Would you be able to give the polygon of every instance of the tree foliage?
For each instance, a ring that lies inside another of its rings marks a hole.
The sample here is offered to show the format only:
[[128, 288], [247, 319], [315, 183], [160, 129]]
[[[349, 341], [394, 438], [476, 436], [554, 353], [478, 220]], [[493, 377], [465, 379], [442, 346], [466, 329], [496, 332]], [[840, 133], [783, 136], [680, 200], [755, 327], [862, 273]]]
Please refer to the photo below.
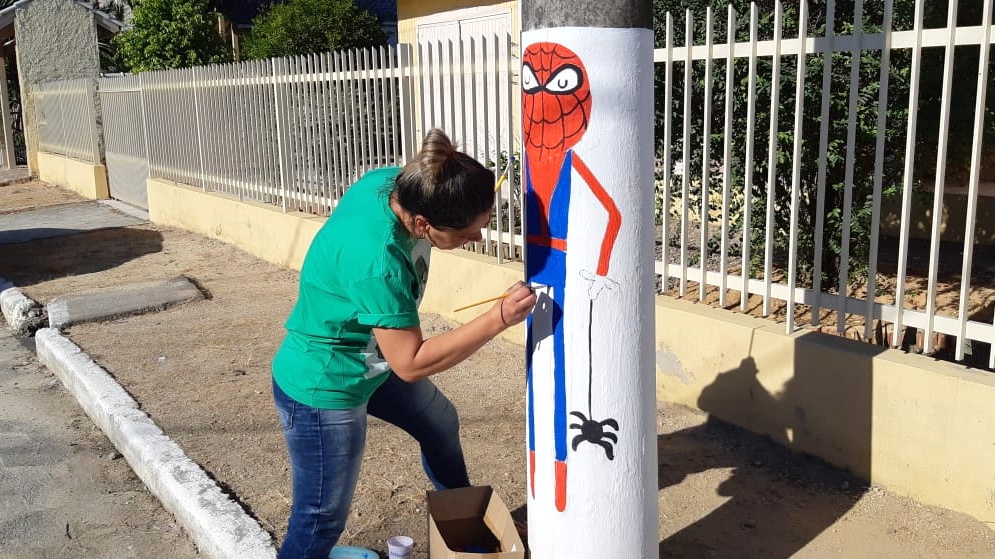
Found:
[[246, 41], [243, 52], [247, 58], [263, 58], [298, 55], [344, 49], [386, 45], [387, 39], [376, 16], [359, 6], [353, 0], [290, 0], [285, 3], [272, 4], [253, 20], [253, 29]]
[[230, 48], [218, 32], [217, 23], [218, 14], [211, 8], [207, 0], [131, 0], [132, 10], [131, 27], [114, 38], [117, 55], [122, 65], [134, 72], [138, 72], [179, 68], [231, 61], [232, 55]]
[[[865, 276], [870, 256], [875, 166], [880, 164], [883, 174], [881, 199], [884, 203], [902, 195], [911, 67], [910, 49], [890, 50], [884, 134], [885, 146], [882, 162], [876, 161], [882, 52], [865, 50], [855, 57], [849, 52], [807, 55], [804, 74], [802, 132], [797, 261], [787, 263], [789, 243], [797, 57], [781, 56], [774, 183], [770, 185], [774, 200], [773, 247], [777, 266], [784, 271], [793, 264], [804, 284], [810, 282], [816, 256], [815, 231], [820, 220], [824, 231], [821, 248], [822, 287], [837, 287], [842, 262], [850, 104], [851, 69], [858, 62], [857, 78], [848, 258], [849, 279]], [[731, 183], [742, 188], [747, 167], [745, 159], [749, 81], [748, 59], [737, 59], [734, 65], [732, 126], [725, 131], [725, 61], [713, 62], [712, 98], [705, 100], [705, 61], [692, 62], [692, 81], [684, 84], [684, 62], [675, 62], [672, 82], [673, 106], [664, 106], [664, 65], [657, 66], [656, 89], [657, 152], [663, 151], [664, 117], [669, 110], [673, 116], [671, 146], [673, 162], [680, 159], [683, 146], [684, 88], [691, 87], [690, 156], [683, 166], [694, 184], [701, 184], [705, 101], [712, 107], [710, 157], [713, 166], [723, 162], [723, 143], [728, 133], [734, 144]], [[766, 241], [764, 222], [768, 192], [768, 152], [772, 83], [772, 58], [768, 56], [757, 58], [754, 151], [752, 163], [753, 192], [741, 202], [750, 204], [752, 219], [750, 244], [754, 271], [761, 265]], [[738, 0], [654, 0], [657, 48], [666, 45], [666, 12], [673, 13], [673, 46], [685, 45], [685, 9], [691, 9], [694, 25], [694, 44], [704, 44], [706, 7], [714, 10], [713, 42], [726, 43], [727, 4], [736, 9], [736, 41], [749, 42], [750, 1]], [[932, 178], [938, 130], [943, 49], [924, 49], [916, 137], [915, 181]], [[954, 96], [951, 131], [972, 129], [978, 58], [978, 48], [956, 50]], [[971, 132], [951, 133], [947, 161], [951, 169], [964, 168], [970, 159]], [[837, 35], [854, 34], [854, 1], [837, 1], [834, 30]], [[831, 63], [827, 153], [820, 157], [824, 66]], [[762, 0], [758, 3], [758, 39], [771, 40], [774, 32], [774, 1]], [[826, 25], [825, 3], [811, 2], [807, 28], [808, 37], [825, 36]], [[883, 2], [867, 2], [862, 26], [865, 33], [881, 33]], [[784, 2], [781, 37], [792, 38], [798, 36], [798, 3]], [[913, 2], [896, 2], [892, 14], [894, 30], [912, 29]], [[979, 25], [982, 0], [967, 0], [958, 14], [960, 25]], [[946, 3], [926, 3], [925, 27], [946, 26]], [[825, 190], [821, 205], [817, 191], [821, 159], [825, 166]], [[722, 173], [710, 172], [709, 187], [713, 193], [721, 189]], [[989, 118], [986, 134], [989, 142], [995, 139], [995, 125]], [[738, 212], [735, 226], [742, 227], [742, 212]], [[995, 103], [987, 103], [990, 114]], [[708, 243], [717, 244], [715, 235]]]

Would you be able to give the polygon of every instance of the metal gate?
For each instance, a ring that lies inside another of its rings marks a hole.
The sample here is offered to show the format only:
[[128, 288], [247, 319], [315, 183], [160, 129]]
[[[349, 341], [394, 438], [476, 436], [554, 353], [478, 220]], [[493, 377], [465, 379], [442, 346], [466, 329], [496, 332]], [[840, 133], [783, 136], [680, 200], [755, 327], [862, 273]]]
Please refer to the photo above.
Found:
[[147, 181], [150, 174], [142, 109], [141, 85], [138, 76], [100, 77], [99, 91], [103, 117], [103, 129], [105, 144], [105, 158], [108, 177], [110, 196], [115, 199], [148, 210]]

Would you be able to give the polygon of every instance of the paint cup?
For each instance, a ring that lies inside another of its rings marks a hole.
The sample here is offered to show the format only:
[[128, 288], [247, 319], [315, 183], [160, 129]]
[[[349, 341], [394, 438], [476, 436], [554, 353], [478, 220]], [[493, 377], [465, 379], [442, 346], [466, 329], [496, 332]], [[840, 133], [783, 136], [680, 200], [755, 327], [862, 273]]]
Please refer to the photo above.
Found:
[[389, 559], [411, 559], [413, 555], [414, 540], [410, 537], [406, 536], [394, 536], [387, 539], [388, 553]]

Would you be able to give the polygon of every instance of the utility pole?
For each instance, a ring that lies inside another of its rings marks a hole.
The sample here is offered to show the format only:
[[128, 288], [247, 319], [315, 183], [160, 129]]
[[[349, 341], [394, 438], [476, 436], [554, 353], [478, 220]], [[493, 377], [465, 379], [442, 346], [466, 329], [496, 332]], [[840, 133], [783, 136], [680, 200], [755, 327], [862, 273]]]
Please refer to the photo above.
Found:
[[536, 289], [538, 302], [526, 328], [529, 547], [534, 558], [553, 559], [655, 558], [659, 554], [655, 376], [653, 141], [653, 41], [651, 0], [522, 0], [522, 109], [526, 222], [526, 278]]

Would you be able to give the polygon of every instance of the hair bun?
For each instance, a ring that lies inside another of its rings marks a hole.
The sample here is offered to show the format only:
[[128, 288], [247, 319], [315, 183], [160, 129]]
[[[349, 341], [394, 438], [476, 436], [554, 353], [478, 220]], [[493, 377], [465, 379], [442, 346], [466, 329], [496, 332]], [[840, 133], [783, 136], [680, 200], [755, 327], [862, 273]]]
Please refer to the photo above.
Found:
[[428, 133], [423, 141], [422, 147], [418, 157], [419, 162], [423, 172], [427, 172], [431, 176], [436, 176], [446, 162], [457, 154], [456, 148], [448, 136], [441, 129], [433, 128]]

